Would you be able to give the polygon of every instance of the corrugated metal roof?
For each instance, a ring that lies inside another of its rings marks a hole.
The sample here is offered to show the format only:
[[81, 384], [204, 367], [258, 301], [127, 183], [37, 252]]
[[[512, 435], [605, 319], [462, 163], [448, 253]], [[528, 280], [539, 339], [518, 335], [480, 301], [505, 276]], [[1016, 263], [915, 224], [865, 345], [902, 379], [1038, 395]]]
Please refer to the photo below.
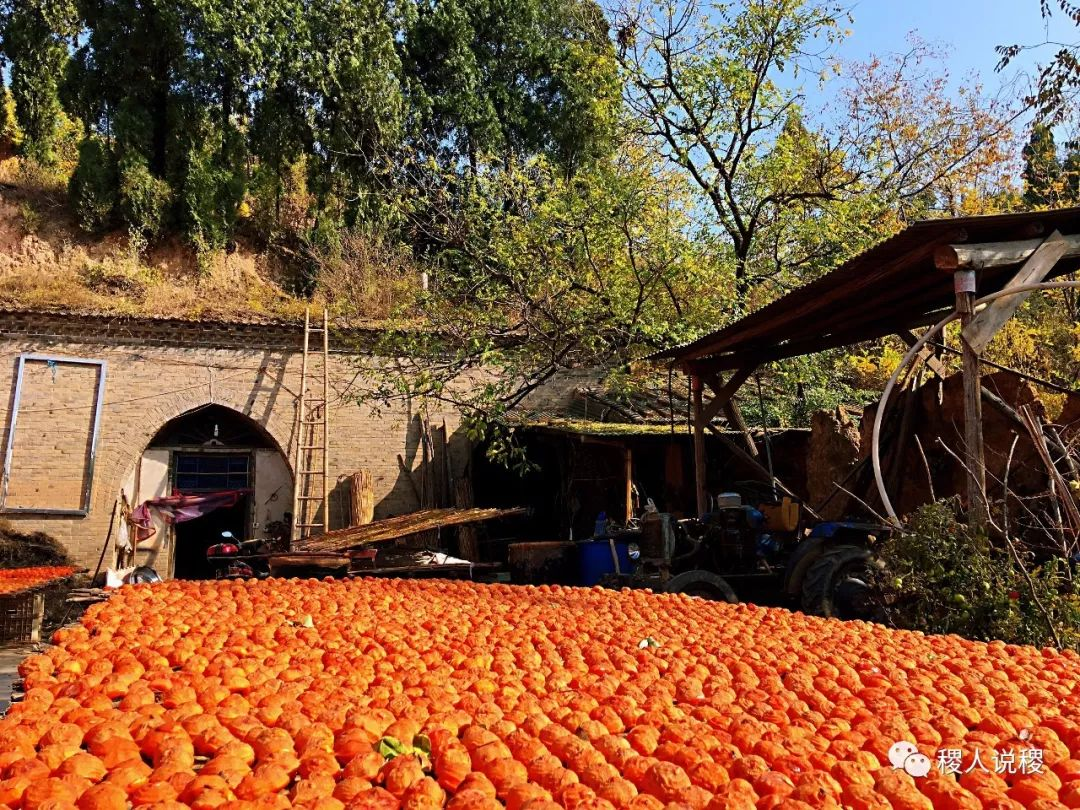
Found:
[[[946, 244], [995, 242], [1034, 238], [1057, 230], [1066, 235], [1080, 233], [1080, 207], [1048, 211], [919, 221], [847, 262], [816, 281], [811, 282], [730, 325], [691, 342], [651, 355], [649, 359], [671, 359], [683, 364], [708, 359], [712, 368], [723, 370], [876, 339], [906, 329], [933, 324], [954, 305], [953, 274], [939, 269], [934, 264], [934, 250]], [[978, 271], [978, 291], [981, 296], [1002, 288], [1018, 265]], [[1080, 261], [1071, 259], [1060, 262], [1050, 276], [1059, 276], [1080, 268]]]

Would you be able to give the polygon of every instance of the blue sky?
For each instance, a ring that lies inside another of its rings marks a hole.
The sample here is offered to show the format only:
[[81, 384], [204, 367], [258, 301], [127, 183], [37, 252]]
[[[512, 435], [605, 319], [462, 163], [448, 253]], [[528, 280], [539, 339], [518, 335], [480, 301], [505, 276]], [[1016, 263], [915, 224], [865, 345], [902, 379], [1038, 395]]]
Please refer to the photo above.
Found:
[[[1048, 23], [1040, 17], [1039, 0], [853, 0], [852, 13], [854, 17], [851, 37], [839, 48], [838, 55], [846, 59], [865, 59], [868, 55], [904, 51], [908, 32], [915, 30], [926, 40], [948, 46], [950, 71], [955, 78], [975, 70], [988, 88], [996, 86], [1001, 80], [993, 71], [998, 59], [994, 49], [997, 44], [1034, 44], [1048, 39], [1071, 42], [1080, 40], [1080, 31], [1059, 12]], [[1049, 61], [1055, 49], [1045, 48], [1038, 51], [1025, 53], [1019, 61], [1032, 74], [1037, 63]]]

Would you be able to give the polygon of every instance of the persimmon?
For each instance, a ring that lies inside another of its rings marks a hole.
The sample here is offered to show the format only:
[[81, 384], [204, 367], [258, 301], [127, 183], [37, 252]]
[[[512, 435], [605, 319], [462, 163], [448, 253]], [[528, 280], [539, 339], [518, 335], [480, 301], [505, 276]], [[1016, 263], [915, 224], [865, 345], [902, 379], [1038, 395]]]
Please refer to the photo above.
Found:
[[463, 745], [446, 745], [434, 759], [434, 769], [438, 782], [445, 790], [456, 791], [461, 783], [471, 771], [472, 767], [471, 757]]
[[677, 793], [691, 785], [689, 777], [681, 767], [672, 762], [660, 761], [651, 767], [644, 776], [642, 790], [666, 801], [674, 801]]
[[365, 779], [358, 777], [346, 777], [335, 783], [333, 795], [342, 801], [349, 805], [355, 797], [372, 788], [371, 782]]
[[526, 805], [535, 801], [552, 801], [551, 793], [537, 785], [527, 782], [513, 786], [508, 792], [504, 800], [507, 810], [521, 810]]
[[413, 784], [424, 778], [424, 773], [419, 760], [415, 756], [407, 755], [402, 755], [389, 760], [379, 772], [378, 777], [387, 791], [400, 799]]
[[161, 802], [176, 800], [180, 792], [168, 781], [155, 782], [149, 781], [145, 784], [140, 786], [132, 792], [129, 798], [133, 806], [137, 807], [157, 804]]
[[0, 594], [11, 594], [42, 587], [48, 584], [71, 576], [77, 569], [70, 566], [40, 566], [35, 567], [4, 569], [0, 570]]
[[350, 728], [342, 731], [334, 737], [332, 752], [342, 766], [346, 765], [350, 760], [359, 755], [373, 750], [369, 734], [361, 728]]
[[405, 792], [402, 798], [402, 807], [414, 808], [418, 810], [425, 808], [440, 808], [445, 804], [447, 794], [437, 782], [429, 777], [424, 777], [409, 787]]
[[495, 798], [480, 790], [468, 789], [456, 793], [450, 799], [447, 805], [448, 810], [501, 810], [503, 806]]
[[251, 772], [249, 765], [244, 759], [231, 755], [221, 754], [206, 762], [200, 769], [200, 775], [213, 775], [222, 777], [230, 788], [235, 789], [241, 780]]
[[358, 777], [374, 781], [386, 763], [385, 758], [373, 750], [369, 750], [352, 758], [345, 766], [342, 772], [345, 777]]
[[[1059, 794], [1058, 798], [1061, 803], [1070, 808], [1080, 808], [1080, 782], [1068, 782]], [[3, 797], [3, 786], [5, 783], [0, 782], [0, 797]]]
[[350, 803], [349, 807], [361, 810], [396, 810], [400, 805], [399, 799], [382, 788], [378, 787], [373, 787], [356, 795]]
[[102, 760], [92, 754], [84, 752], [79, 752], [64, 760], [53, 773], [61, 777], [71, 775], [88, 779], [92, 782], [101, 781], [107, 774], [108, 770]]
[[47, 803], [52, 802], [57, 802], [74, 805], [79, 797], [79, 792], [67, 782], [60, 778], [49, 778], [43, 780], [35, 781], [26, 787], [22, 795], [21, 807], [27, 810], [37, 810]]
[[80, 796], [77, 802], [78, 810], [126, 810], [128, 803], [128, 795], [125, 790], [109, 782], [105, 782], [91, 787]]
[[504, 795], [514, 786], [528, 781], [528, 770], [524, 764], [512, 758], [503, 758], [491, 762], [483, 771], [495, 787], [499, 796]]
[[541, 798], [535, 798], [528, 801], [521, 806], [520, 810], [562, 810], [562, 806], [549, 799]]
[[851, 810], [893, 810], [890, 802], [886, 799], [871, 786], [860, 782], [853, 782], [845, 785], [843, 789], [842, 800], [843, 805]]
[[110, 768], [107, 773], [105, 781], [124, 790], [125, 792], [130, 793], [148, 782], [152, 770], [141, 758], [134, 758], [122, 762]]
[[320, 799], [332, 796], [337, 782], [331, 777], [324, 774], [318, 774], [296, 781], [289, 793], [289, 797], [293, 803], [307, 804], [314, 803]]
[[[632, 810], [661, 810], [666, 806], [660, 799], [650, 794], [639, 794], [632, 799], [629, 807]], [[752, 803], [748, 806], [753, 807]]]
[[291, 777], [287, 769], [273, 762], [265, 762], [256, 766], [254, 770], [242, 778], [236, 787], [236, 794], [239, 799], [258, 799], [284, 790], [291, 783]]
[[34, 781], [28, 776], [16, 776], [0, 781], [0, 803], [12, 807], [17, 807], [21, 804], [23, 796], [26, 790]]
[[[442, 806], [550, 810], [560, 802], [581, 810], [718, 810], [729, 807], [866, 807], [989, 806], [1080, 806], [1080, 707], [1075, 703], [1077, 654], [898, 632], [874, 625], [840, 623], [746, 605], [728, 606], [679, 595], [556, 587], [482, 586], [465, 582], [270, 580], [262, 582], [173, 582], [122, 590], [87, 611], [80, 625], [57, 631], [52, 647], [20, 664], [26, 695], [0, 723], [0, 793], [23, 803], [28, 787], [61, 780], [55, 796], [30, 797], [47, 807], [80, 799], [95, 781], [126, 792], [133, 807], [174, 807], [179, 799], [204, 810], [284, 810], [289, 805], [328, 810], [349, 806], [418, 810]], [[977, 750], [985, 764], [1001, 749], [1040, 748], [1045, 774], [978, 772], [914, 780], [889, 764], [889, 749], [897, 740], [912, 740], [927, 757], [944, 748], [961, 748], [965, 768]], [[405, 754], [388, 761], [374, 749], [385, 736], [410, 746], [421, 731], [431, 743], [430, 759]]]
[[1010, 798], [1026, 806], [1040, 800], [1057, 800], [1057, 792], [1049, 782], [1041, 779], [1030, 778], [1021, 780], [1007, 790], [1006, 795]]

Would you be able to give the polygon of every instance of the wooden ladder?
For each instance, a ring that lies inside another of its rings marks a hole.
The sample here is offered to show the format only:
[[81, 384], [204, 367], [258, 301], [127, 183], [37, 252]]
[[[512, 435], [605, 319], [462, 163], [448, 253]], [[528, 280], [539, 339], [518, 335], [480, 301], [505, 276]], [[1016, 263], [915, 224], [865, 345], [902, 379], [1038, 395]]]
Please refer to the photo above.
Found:
[[[329, 510], [328, 466], [328, 311], [323, 308], [322, 327], [312, 326], [310, 308], [306, 309], [301, 372], [301, 384], [298, 398], [293, 511], [291, 539], [295, 541], [307, 536], [324, 533], [328, 530]], [[311, 334], [322, 334], [321, 370], [311, 362]], [[315, 392], [321, 372], [321, 395]], [[321, 501], [322, 507], [321, 516], [318, 509]]]

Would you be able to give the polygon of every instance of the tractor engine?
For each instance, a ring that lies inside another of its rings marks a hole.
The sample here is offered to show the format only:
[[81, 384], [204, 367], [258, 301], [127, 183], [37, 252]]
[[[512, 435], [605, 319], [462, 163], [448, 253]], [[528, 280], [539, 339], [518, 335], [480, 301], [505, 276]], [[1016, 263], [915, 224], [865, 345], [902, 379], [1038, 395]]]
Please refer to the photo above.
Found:
[[713, 570], [750, 571], [756, 569], [758, 559], [769, 554], [771, 549], [765, 547], [771, 539], [764, 532], [764, 515], [756, 508], [743, 504], [738, 494], [720, 494], [716, 509], [703, 516], [702, 521], [706, 531], [703, 540], [703, 549]]

